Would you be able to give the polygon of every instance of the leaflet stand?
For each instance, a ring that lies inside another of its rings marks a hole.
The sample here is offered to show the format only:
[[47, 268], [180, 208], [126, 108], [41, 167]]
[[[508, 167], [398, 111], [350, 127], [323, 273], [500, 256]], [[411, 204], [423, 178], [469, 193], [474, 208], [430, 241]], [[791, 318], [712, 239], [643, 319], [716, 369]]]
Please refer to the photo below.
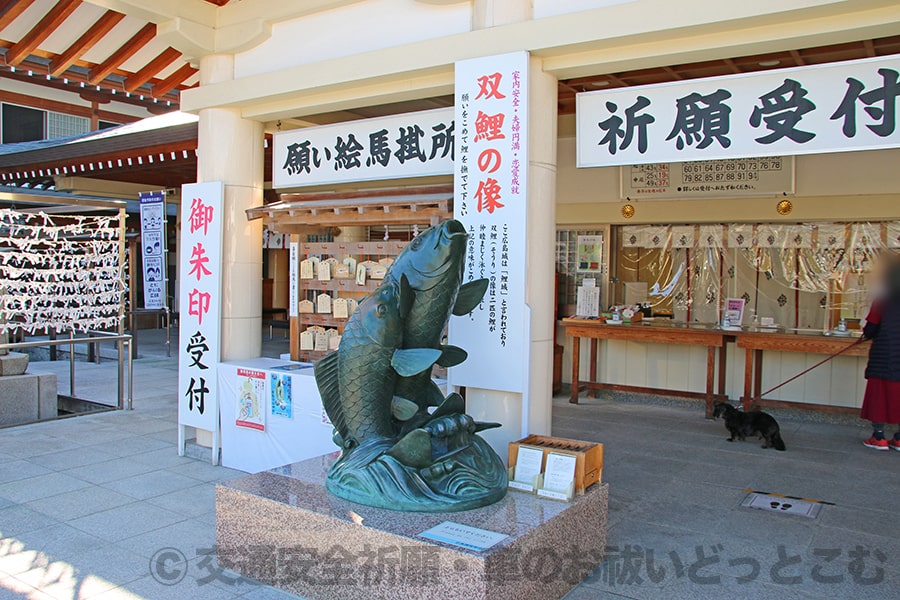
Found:
[[568, 502], [571, 502], [574, 498], [575, 491], [574, 489], [575, 483], [574, 476], [565, 490], [556, 490], [543, 487], [543, 476], [539, 476], [539, 481], [537, 485], [537, 495], [541, 497]]
[[508, 468], [508, 488], [534, 493], [539, 484], [544, 462], [544, 449], [536, 447], [521, 445], [517, 447], [515, 464]]
[[545, 465], [545, 471], [537, 489], [537, 496], [570, 502], [574, 499], [576, 458], [574, 454], [566, 453], [551, 452], [547, 454]]

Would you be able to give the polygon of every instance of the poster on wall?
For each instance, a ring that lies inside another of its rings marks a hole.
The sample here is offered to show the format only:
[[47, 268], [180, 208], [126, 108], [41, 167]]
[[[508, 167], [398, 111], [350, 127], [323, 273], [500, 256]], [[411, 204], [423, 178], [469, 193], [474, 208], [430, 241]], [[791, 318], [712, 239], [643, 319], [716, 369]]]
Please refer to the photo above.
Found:
[[219, 426], [219, 411], [216, 370], [220, 357], [220, 330], [222, 274], [223, 200], [224, 187], [222, 181], [182, 185], [181, 230], [179, 344], [178, 440], [180, 456], [184, 454], [185, 426], [213, 432], [212, 463], [218, 464]]
[[449, 327], [450, 343], [466, 349], [469, 354], [467, 361], [451, 369], [451, 384], [522, 393], [528, 381], [524, 368], [529, 343], [522, 324], [525, 319], [527, 183], [526, 179], [528, 163], [527, 134], [528, 112], [527, 101], [529, 56], [526, 51], [458, 62], [455, 66], [455, 100], [458, 146], [454, 177], [455, 197], [454, 217], [462, 223], [469, 234], [464, 282], [486, 278], [490, 283], [482, 301], [469, 315], [452, 318]]
[[278, 188], [427, 176], [446, 175], [453, 172], [454, 156], [454, 108], [438, 109], [276, 132], [273, 137], [273, 188]]
[[599, 273], [602, 269], [602, 252], [603, 236], [599, 235], [579, 235], [577, 238], [577, 272], [586, 272]]
[[167, 307], [166, 282], [166, 233], [165, 190], [150, 192], [139, 193], [141, 224], [141, 242], [143, 275], [144, 309], [162, 309]]
[[266, 373], [260, 370], [237, 368], [237, 374], [239, 383], [236, 401], [235, 424], [239, 427], [243, 427], [260, 431], [265, 431], [265, 412], [267, 395], [266, 386]]
[[289, 419], [293, 418], [293, 404], [291, 384], [291, 376], [287, 374], [280, 374], [272, 373], [270, 376], [270, 385], [271, 407], [272, 415]]
[[[900, 133], [895, 122], [900, 57], [890, 56], [740, 74], [576, 94], [577, 167], [588, 167], [784, 156], [900, 147]], [[704, 192], [704, 186], [723, 183], [704, 180], [685, 184]], [[726, 182], [741, 191], [752, 182], [734, 180]]]

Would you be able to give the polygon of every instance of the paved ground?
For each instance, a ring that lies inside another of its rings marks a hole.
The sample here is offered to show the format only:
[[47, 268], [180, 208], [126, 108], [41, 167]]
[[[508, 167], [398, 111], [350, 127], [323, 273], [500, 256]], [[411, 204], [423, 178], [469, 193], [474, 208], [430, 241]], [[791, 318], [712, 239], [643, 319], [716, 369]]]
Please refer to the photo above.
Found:
[[[604, 481], [610, 483], [609, 561], [572, 592], [566, 600], [602, 598], [847, 598], [900, 596], [900, 452], [875, 452], [860, 445], [869, 432], [859, 421], [827, 424], [779, 416], [788, 452], [763, 451], [755, 442], [728, 443], [722, 422], [704, 420], [698, 408], [596, 399], [574, 406], [556, 399], [553, 434], [605, 443]], [[214, 557], [214, 484], [242, 473], [176, 455], [176, 365], [150, 332], [141, 338], [142, 358], [135, 361], [135, 409], [0, 430], [0, 599], [242, 598], [256, 600], [293, 597], [217, 569]], [[829, 501], [817, 519], [740, 508], [747, 488]], [[115, 396], [114, 363], [77, 363], [77, 394]], [[168, 548], [186, 560], [185, 578], [174, 585], [161, 585], [151, 572], [151, 557]], [[264, 355], [277, 356], [287, 348], [278, 335], [269, 343], [266, 329]], [[33, 365], [60, 373], [60, 389], [67, 389], [68, 363]]]

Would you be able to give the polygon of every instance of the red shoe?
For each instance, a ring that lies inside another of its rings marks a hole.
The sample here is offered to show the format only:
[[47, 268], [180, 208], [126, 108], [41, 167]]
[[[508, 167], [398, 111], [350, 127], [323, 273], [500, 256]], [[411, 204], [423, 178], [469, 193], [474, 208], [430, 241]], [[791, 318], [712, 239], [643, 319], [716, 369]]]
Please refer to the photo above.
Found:
[[900, 451], [900, 440], [899, 440], [895, 438], [889, 441], [889, 446], [890, 448], [895, 450]]
[[884, 439], [876, 439], [874, 436], [862, 442], [864, 446], [877, 450], [889, 450], [889, 445], [888, 440]]

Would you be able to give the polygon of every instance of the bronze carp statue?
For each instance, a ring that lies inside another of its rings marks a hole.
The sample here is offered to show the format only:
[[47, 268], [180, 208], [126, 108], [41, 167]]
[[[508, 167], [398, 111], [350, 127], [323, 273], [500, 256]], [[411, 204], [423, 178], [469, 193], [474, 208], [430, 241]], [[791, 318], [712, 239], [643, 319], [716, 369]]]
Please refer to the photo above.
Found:
[[335, 429], [334, 438], [342, 453], [327, 475], [326, 486], [332, 494], [354, 502], [393, 510], [437, 512], [467, 510], [496, 502], [506, 494], [507, 474], [502, 460], [477, 433], [498, 424], [477, 422], [465, 413], [465, 402], [459, 394], [444, 395], [430, 377], [434, 364], [451, 368], [467, 358], [465, 350], [440, 343], [451, 315], [467, 315], [480, 303], [489, 283], [484, 279], [462, 283], [468, 235], [459, 221], [448, 220], [418, 235], [397, 257], [378, 289], [363, 300], [346, 325], [338, 349], [317, 362], [314, 372], [324, 407]]

